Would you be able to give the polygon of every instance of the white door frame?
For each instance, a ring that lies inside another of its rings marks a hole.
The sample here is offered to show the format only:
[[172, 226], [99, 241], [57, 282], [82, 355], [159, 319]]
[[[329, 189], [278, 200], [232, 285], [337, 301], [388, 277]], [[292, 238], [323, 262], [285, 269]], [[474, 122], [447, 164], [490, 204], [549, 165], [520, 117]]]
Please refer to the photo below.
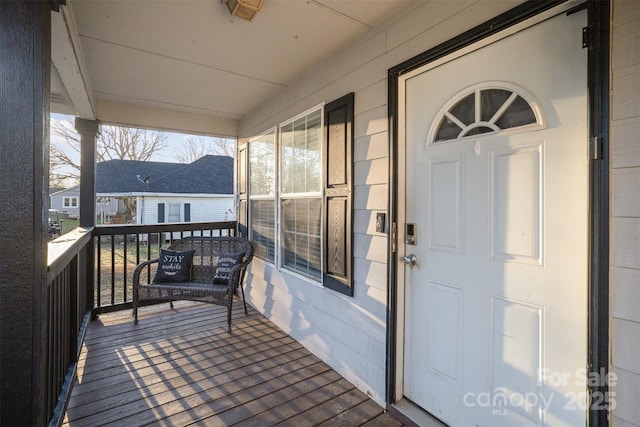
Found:
[[[390, 154], [390, 188], [389, 293], [387, 391], [387, 401], [391, 408], [403, 399], [404, 322], [405, 314], [404, 297], [405, 275], [400, 263], [404, 255], [405, 189], [404, 174], [398, 172], [405, 171], [404, 108], [404, 84], [407, 79], [536, 24], [560, 13], [571, 13], [572, 9], [580, 7], [581, 0], [570, 0], [552, 7], [538, 8], [534, 5], [523, 5], [471, 30], [464, 34], [401, 64], [389, 70]], [[608, 321], [608, 221], [602, 221], [608, 211], [608, 162], [602, 161], [602, 153], [590, 164], [591, 174], [589, 189], [592, 200], [590, 208], [590, 244], [589, 347], [590, 359], [584, 363], [590, 363], [596, 372], [603, 368], [608, 372], [608, 361], [606, 357], [609, 339], [609, 331], [596, 326]], [[609, 49], [607, 41], [589, 50], [589, 89], [590, 135], [608, 135], [608, 83]], [[594, 28], [596, 21], [600, 30], [592, 36], [592, 40], [607, 40], [609, 35], [609, 1], [596, 12], [597, 5], [589, 5], [589, 25]], [[599, 425], [607, 419], [607, 412], [591, 409], [588, 425]], [[600, 151], [605, 152], [609, 139], [600, 137]], [[598, 388], [592, 388], [591, 393], [598, 392]]]

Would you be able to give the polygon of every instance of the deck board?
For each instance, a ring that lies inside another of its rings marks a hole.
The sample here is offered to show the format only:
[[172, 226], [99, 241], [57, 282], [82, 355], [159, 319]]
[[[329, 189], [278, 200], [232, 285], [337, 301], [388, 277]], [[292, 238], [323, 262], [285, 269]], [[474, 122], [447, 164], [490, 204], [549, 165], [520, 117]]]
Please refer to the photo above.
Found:
[[241, 302], [234, 302], [232, 333], [226, 331], [226, 308], [218, 306], [187, 302], [176, 303], [173, 311], [166, 303], [140, 309], [138, 326], [133, 324], [130, 310], [102, 315], [89, 326], [78, 365], [78, 376], [64, 420], [64, 426], [124, 425], [129, 426], [153, 425], [158, 426], [273, 426], [355, 426], [360, 425], [401, 427], [402, 423], [383, 412], [382, 408], [272, 323], [252, 309], [245, 316]]

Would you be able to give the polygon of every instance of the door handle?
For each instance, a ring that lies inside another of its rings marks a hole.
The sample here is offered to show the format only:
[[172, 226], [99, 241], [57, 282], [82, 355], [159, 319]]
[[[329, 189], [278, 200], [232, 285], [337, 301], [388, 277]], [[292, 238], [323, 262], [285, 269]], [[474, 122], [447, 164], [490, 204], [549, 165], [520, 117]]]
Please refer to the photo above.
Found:
[[417, 263], [417, 257], [414, 255], [416, 254], [407, 254], [409, 255], [405, 255], [402, 259], [402, 262], [406, 265], [413, 265]]

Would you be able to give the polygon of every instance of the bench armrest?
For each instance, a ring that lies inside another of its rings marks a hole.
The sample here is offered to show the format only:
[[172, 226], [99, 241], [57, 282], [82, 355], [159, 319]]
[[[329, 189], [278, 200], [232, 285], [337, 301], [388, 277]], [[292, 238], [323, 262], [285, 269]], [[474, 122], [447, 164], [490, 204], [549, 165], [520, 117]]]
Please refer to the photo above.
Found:
[[137, 265], [134, 271], [132, 279], [133, 281], [134, 291], [140, 285], [139, 280], [140, 282], [140, 276], [144, 268], [149, 266], [152, 264], [157, 263], [159, 262], [159, 258], [155, 258], [157, 259], [153, 259], [145, 261]]
[[228, 277], [229, 291], [233, 294], [238, 287], [241, 286], [244, 276], [244, 272], [251, 261], [253, 256], [253, 251], [251, 250], [244, 258], [242, 262], [236, 265], [231, 268]]

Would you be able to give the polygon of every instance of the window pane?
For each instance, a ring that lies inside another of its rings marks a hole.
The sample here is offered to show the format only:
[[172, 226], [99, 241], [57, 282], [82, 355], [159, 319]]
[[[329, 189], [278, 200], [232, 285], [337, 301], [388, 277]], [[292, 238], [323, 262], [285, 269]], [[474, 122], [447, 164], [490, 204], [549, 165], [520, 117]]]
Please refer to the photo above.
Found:
[[282, 201], [282, 237], [283, 265], [290, 269], [318, 280], [321, 279], [321, 250], [320, 239], [321, 211], [322, 199], [291, 199]]
[[295, 176], [293, 169], [295, 160], [294, 158], [293, 135], [293, 123], [286, 125], [281, 128], [281, 172], [282, 170], [281, 179], [281, 188], [284, 193], [293, 193], [294, 189], [293, 185]]
[[270, 134], [261, 139], [250, 142], [249, 149], [250, 176], [249, 180], [250, 184], [250, 196], [263, 195], [268, 195], [273, 196], [275, 193], [275, 134]]
[[473, 128], [467, 132], [464, 136], [468, 136], [479, 135], [485, 133], [493, 132], [494, 130], [488, 127], [484, 126], [478, 126], [480, 127]]
[[314, 192], [321, 192], [321, 143], [322, 139], [321, 118], [321, 111], [317, 110], [286, 125], [281, 128], [282, 183], [281, 187], [284, 194]]
[[487, 122], [491, 120], [495, 114], [503, 105], [511, 95], [513, 92], [502, 89], [488, 89], [480, 91], [481, 105], [481, 120]]
[[255, 255], [268, 261], [275, 262], [275, 205], [274, 200], [251, 200], [251, 239], [254, 243]]
[[450, 109], [450, 113], [466, 125], [469, 125], [475, 122], [475, 93], [473, 93], [468, 95], [462, 99], [455, 105]]
[[519, 95], [501, 117], [495, 123], [502, 129], [512, 128], [536, 123], [536, 116], [528, 102], [521, 97]]
[[180, 205], [178, 204], [170, 204], [169, 207], [168, 222], [180, 222]]
[[307, 140], [306, 135], [306, 120], [303, 118], [294, 122], [293, 152], [293, 167], [292, 171], [293, 175], [293, 192], [300, 193], [305, 191], [306, 183], [306, 144]]
[[442, 118], [434, 143], [437, 142], [449, 140], [456, 139], [462, 130], [458, 125], [450, 120], [446, 116]]
[[321, 191], [322, 180], [321, 179], [321, 146], [322, 140], [321, 119], [321, 114], [319, 110], [307, 116], [307, 142], [305, 156], [306, 163], [305, 192]]

